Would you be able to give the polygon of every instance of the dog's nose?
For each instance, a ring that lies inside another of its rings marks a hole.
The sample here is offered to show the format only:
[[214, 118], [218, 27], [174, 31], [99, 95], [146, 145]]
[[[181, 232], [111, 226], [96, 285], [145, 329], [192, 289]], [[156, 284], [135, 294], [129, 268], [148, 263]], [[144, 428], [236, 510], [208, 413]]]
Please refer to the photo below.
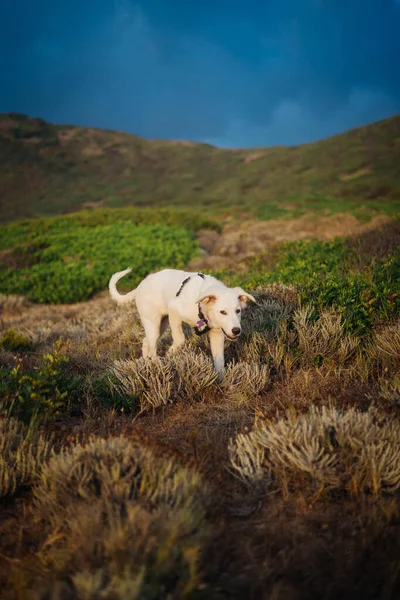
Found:
[[241, 333], [241, 329], [239, 327], [236, 327], [232, 328], [232, 333], [235, 335], [239, 335]]

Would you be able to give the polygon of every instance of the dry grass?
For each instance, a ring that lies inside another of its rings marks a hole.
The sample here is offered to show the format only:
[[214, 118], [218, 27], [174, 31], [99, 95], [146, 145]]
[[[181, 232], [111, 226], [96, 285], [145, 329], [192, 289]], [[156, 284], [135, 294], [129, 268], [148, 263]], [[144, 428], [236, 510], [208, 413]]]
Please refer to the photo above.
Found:
[[[344, 333], [338, 314], [327, 310], [316, 319], [307, 307], [300, 307], [297, 290], [277, 284], [255, 291], [258, 303], [245, 312], [241, 340], [226, 345], [227, 370], [225, 380], [218, 385], [212, 365], [208, 341], [189, 334], [185, 347], [175, 355], [168, 355], [169, 332], [160, 341], [158, 359], [140, 359], [142, 331], [134, 308], [126, 313], [101, 296], [79, 306], [41, 307], [17, 301], [0, 324], [3, 332], [12, 329], [30, 339], [35, 349], [29, 353], [17, 353], [24, 364], [39, 364], [41, 352], [51, 350], [56, 336], [62, 333], [70, 372], [93, 380], [93, 389], [88, 385], [79, 411], [52, 424], [58, 447], [41, 469], [7, 487], [11, 513], [0, 520], [0, 580], [6, 598], [103, 598], [111, 600], [130, 598], [270, 598], [293, 600], [323, 597], [329, 587], [332, 598], [375, 599], [374, 588], [385, 589], [385, 598], [395, 600], [400, 582], [396, 569], [400, 557], [395, 530], [400, 508], [398, 497], [400, 486], [400, 364], [398, 322], [378, 327], [367, 344]], [[105, 387], [99, 392], [94, 383], [107, 375], [125, 404], [103, 407]], [[33, 495], [11, 496], [23, 483], [34, 484]], [[2, 361], [8, 369], [14, 353], [2, 351]], [[24, 442], [13, 446], [25, 458]]]
[[220, 234], [205, 231], [198, 234], [199, 242], [204, 251], [202, 256], [192, 259], [188, 267], [194, 270], [219, 270], [225, 268], [231, 269], [235, 272], [246, 272], [246, 263], [252, 258], [262, 256], [263, 261], [272, 271], [276, 260], [277, 248], [280, 243], [308, 238], [316, 238], [329, 241], [339, 236], [349, 236], [348, 247], [356, 249], [361, 266], [372, 255], [380, 259], [399, 245], [399, 224], [383, 215], [373, 216], [369, 222], [361, 221], [349, 213], [339, 213], [332, 216], [309, 214], [293, 219], [271, 219], [265, 222], [245, 218], [239, 223], [227, 223]]
[[162, 456], [150, 448], [144, 438], [120, 436], [108, 439], [95, 438], [83, 445], [77, 445], [51, 457], [34, 489], [35, 519], [41, 519], [45, 529], [45, 537], [42, 541], [37, 556], [39, 562], [33, 578], [31, 573], [25, 573], [25, 584], [35, 590], [31, 598], [58, 598], [60, 593], [68, 597], [117, 599], [172, 596], [178, 598], [188, 598], [202, 583], [198, 566], [201, 548], [205, 537], [204, 509], [207, 503], [207, 489], [193, 465], [185, 469], [171, 453]]
[[156, 408], [178, 400], [183, 400], [191, 402], [198, 402], [202, 400], [211, 386], [216, 383], [217, 376], [210, 358], [198, 352], [187, 350], [174, 355], [161, 358], [115, 361], [112, 371], [120, 384], [116, 387], [129, 397], [138, 397], [142, 411], [148, 408]]
[[400, 320], [382, 328], [375, 333], [373, 342], [370, 346], [369, 351], [372, 360], [376, 361], [383, 369], [390, 370], [397, 370], [400, 366]]
[[228, 367], [226, 371], [225, 377], [222, 383], [222, 389], [227, 399], [235, 404], [244, 403], [251, 404], [261, 392], [265, 391], [270, 381], [269, 370], [267, 366], [254, 363], [239, 362]]
[[45, 518], [55, 526], [59, 519], [68, 521], [79, 503], [94, 501], [99, 498], [122, 505], [127, 502], [139, 501], [149, 508], [164, 504], [171, 509], [185, 508], [201, 514], [202, 499], [206, 497], [206, 489], [195, 469], [184, 469], [173, 455], [163, 458], [154, 453], [143, 438], [136, 436], [132, 437], [120, 436], [106, 439], [96, 438], [82, 445], [73, 446], [53, 455], [42, 470], [40, 480], [35, 487], [34, 496], [36, 505]]
[[297, 335], [298, 350], [301, 356], [300, 362], [303, 367], [309, 365], [316, 364], [317, 359], [323, 360], [325, 364], [330, 364], [336, 367], [343, 367], [354, 357], [360, 344], [359, 339], [345, 334], [341, 320], [341, 315], [331, 310], [322, 312], [318, 320], [314, 323], [311, 322], [311, 312], [309, 308], [305, 307], [296, 311], [294, 315], [294, 329]]
[[370, 492], [375, 495], [382, 492], [395, 493], [400, 486], [400, 424], [373, 410], [364, 413], [351, 408], [347, 410], [323, 407], [319, 408], [311, 407], [308, 414], [283, 418], [274, 423], [259, 422], [249, 434], [239, 434], [230, 444], [231, 465], [243, 480], [250, 484], [270, 486], [275, 478], [279, 480], [278, 487], [285, 490], [299, 483], [303, 487], [309, 481], [312, 485], [312, 491], [320, 494], [325, 490], [341, 489], [350, 493]]
[[8, 418], [0, 417], [0, 498], [7, 496], [12, 496], [20, 486], [32, 484], [39, 475], [44, 463], [49, 455], [51, 450], [52, 444], [43, 438], [40, 434], [30, 431], [18, 421], [12, 418]]
[[31, 302], [22, 296], [0, 294], [0, 314], [3, 318], [12, 316], [19, 315], [26, 311], [29, 306], [31, 306]]

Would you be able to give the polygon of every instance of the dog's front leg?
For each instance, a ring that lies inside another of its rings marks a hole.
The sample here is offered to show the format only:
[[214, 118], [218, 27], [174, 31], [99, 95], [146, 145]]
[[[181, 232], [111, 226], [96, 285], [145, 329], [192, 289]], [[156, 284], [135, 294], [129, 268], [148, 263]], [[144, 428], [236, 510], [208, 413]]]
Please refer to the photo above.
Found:
[[168, 352], [174, 352], [185, 342], [185, 338], [182, 327], [182, 320], [180, 317], [179, 313], [170, 308], [169, 313], [169, 321], [172, 335], [173, 343]]
[[221, 382], [224, 376], [224, 333], [220, 330], [214, 330], [212, 329], [209, 334], [210, 340], [211, 351], [215, 368], [218, 374], [218, 382]]

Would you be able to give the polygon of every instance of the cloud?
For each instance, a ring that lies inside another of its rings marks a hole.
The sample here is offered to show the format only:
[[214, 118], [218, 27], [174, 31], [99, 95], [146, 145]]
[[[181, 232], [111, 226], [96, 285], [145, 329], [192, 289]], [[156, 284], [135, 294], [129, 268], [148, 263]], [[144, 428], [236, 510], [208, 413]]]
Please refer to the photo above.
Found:
[[0, 97], [0, 110], [14, 110], [42, 116], [50, 120], [122, 130], [153, 138], [212, 140], [219, 145], [249, 146], [282, 143], [295, 144], [335, 133], [400, 111], [400, 79], [397, 74], [400, 57], [400, 6], [392, 0], [354, 0], [350, 3], [343, 0], [272, 0], [266, 3], [255, 0], [200, 0], [195, 4], [182, 0], [139, 0], [135, 2], [128, 0], [70, 0], [68, 5], [42, 0], [38, 11], [28, 0], [17, 0], [8, 4], [9, 23], [0, 42], [0, 55], [12, 57], [2, 65], [6, 93]]
[[315, 113], [312, 105], [294, 100], [283, 100], [272, 112], [269, 122], [260, 128], [250, 121], [239, 118], [233, 118], [228, 129], [222, 138], [208, 138], [205, 142], [221, 147], [229, 147], [238, 148], [256, 146], [295, 145], [314, 141], [340, 133], [352, 128], [377, 120], [385, 118], [389, 114], [395, 114], [398, 105], [393, 99], [377, 91], [358, 89], [353, 89], [344, 107], [329, 112], [329, 120]]

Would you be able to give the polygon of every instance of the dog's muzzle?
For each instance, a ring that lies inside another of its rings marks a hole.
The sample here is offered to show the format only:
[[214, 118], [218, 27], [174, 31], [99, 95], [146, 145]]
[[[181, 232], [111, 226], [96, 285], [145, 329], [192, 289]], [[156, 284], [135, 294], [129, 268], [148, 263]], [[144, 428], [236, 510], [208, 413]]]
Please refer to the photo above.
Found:
[[241, 331], [239, 334], [235, 335], [228, 335], [223, 328], [221, 328], [226, 338], [230, 340], [230, 341], [234, 341], [238, 339], [240, 337], [241, 333]]

